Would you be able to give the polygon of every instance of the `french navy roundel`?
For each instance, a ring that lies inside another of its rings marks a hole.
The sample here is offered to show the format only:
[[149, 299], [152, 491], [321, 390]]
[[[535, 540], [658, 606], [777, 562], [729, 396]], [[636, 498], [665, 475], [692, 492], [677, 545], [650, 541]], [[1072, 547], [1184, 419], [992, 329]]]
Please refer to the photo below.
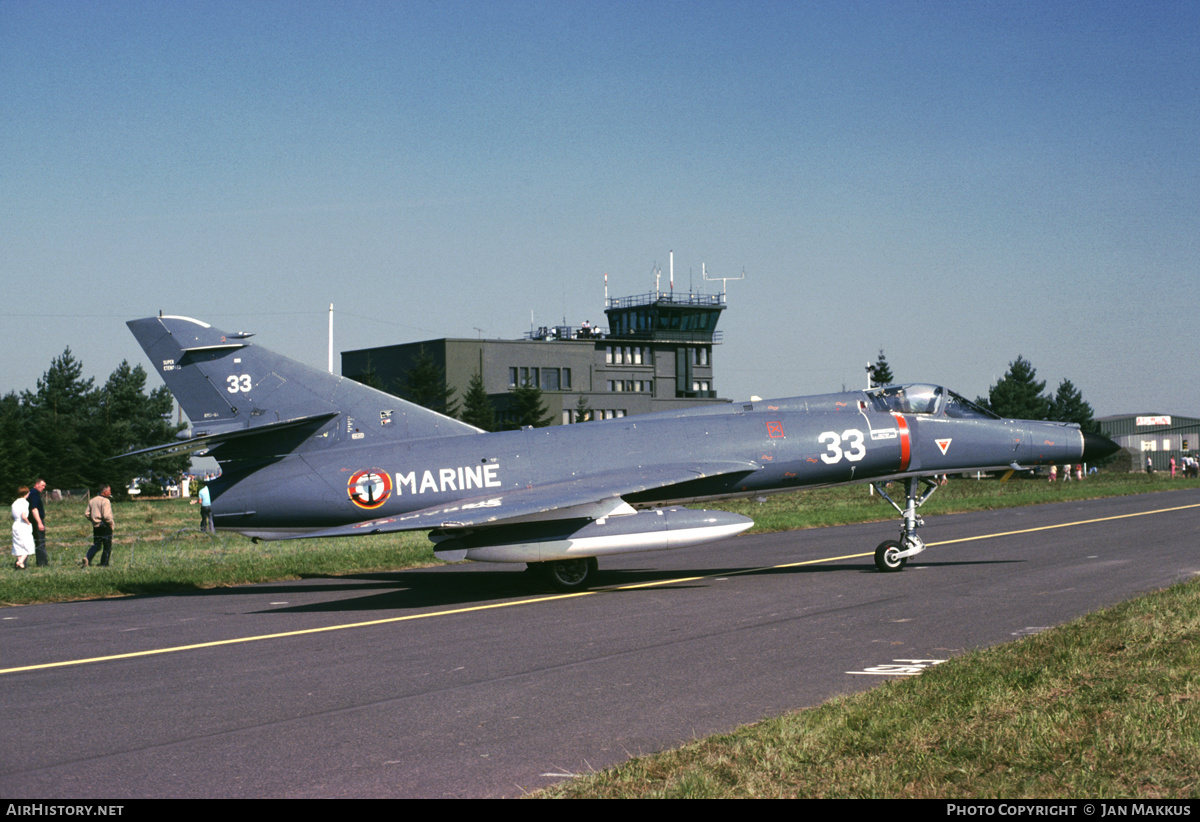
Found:
[[350, 477], [348, 484], [348, 491], [351, 501], [360, 508], [371, 510], [378, 508], [390, 497], [392, 489], [392, 483], [390, 475], [385, 471], [378, 469], [370, 469], [357, 472]]

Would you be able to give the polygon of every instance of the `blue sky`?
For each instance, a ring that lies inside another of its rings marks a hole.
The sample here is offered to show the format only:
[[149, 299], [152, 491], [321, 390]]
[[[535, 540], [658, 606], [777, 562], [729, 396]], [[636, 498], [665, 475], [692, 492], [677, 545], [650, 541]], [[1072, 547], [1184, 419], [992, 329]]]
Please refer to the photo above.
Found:
[[1099, 413], [1150, 412], [1200, 416], [1196, 371], [1200, 228], [1200, 3], [805, 2], [43, 2], [0, 0], [0, 257], [7, 297], [0, 309], [0, 392], [28, 389], [67, 345], [101, 382], [122, 359], [149, 366], [123, 322], [162, 311], [256, 333], [262, 345], [323, 367], [328, 304], [334, 302], [336, 351], [446, 336], [518, 338], [531, 324], [602, 322], [604, 272], [614, 296], [646, 292], [673, 248], [677, 289], [702, 288], [699, 269], [746, 279], [732, 284], [714, 362], [721, 396], [783, 396], [861, 387], [864, 364], [882, 347], [899, 379], [938, 382], [974, 398], [1023, 354], [1052, 389], [1069, 377]]

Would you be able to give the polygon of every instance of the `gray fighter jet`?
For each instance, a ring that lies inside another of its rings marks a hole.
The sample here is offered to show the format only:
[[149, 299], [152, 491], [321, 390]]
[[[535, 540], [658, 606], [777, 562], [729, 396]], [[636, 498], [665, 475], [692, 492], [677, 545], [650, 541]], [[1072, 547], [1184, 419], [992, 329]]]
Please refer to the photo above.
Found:
[[[680, 504], [855, 482], [871, 482], [902, 516], [899, 540], [885, 540], [874, 552], [879, 571], [897, 571], [924, 549], [917, 510], [938, 487], [932, 476], [955, 472], [1096, 461], [1119, 447], [1072, 424], [1001, 419], [939, 385], [917, 384], [779, 400], [761, 400], [555, 427], [490, 433], [349, 380], [283, 357], [251, 342], [249, 334], [230, 334], [186, 316], [158, 316], [127, 323], [193, 425], [180, 442], [135, 453], [208, 452], [224, 471], [211, 488], [215, 527], [263, 540], [346, 536], [426, 529], [441, 558], [527, 563], [563, 591], [585, 588], [594, 578], [598, 556], [680, 547], [731, 537], [753, 525], [750, 519], [732, 513], [682, 508]], [[887, 495], [884, 482], [901, 480], [905, 493], [900, 505]]]

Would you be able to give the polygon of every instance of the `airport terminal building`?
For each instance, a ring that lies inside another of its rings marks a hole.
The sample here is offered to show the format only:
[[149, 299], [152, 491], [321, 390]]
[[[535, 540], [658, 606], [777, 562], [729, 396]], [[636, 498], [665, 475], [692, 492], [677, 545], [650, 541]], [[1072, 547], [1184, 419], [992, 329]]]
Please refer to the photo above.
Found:
[[718, 397], [713, 380], [713, 349], [721, 342], [716, 322], [726, 306], [724, 295], [664, 292], [607, 299], [607, 329], [590, 325], [541, 327], [522, 339], [504, 340], [445, 338], [342, 352], [341, 373], [359, 381], [368, 373], [389, 392], [396, 393], [423, 352], [434, 360], [460, 403], [474, 374], [479, 373], [497, 413], [497, 421], [503, 424], [513, 389], [523, 385], [538, 386], [555, 425], [581, 422], [579, 408], [587, 407], [583, 419], [606, 419], [729, 401]]

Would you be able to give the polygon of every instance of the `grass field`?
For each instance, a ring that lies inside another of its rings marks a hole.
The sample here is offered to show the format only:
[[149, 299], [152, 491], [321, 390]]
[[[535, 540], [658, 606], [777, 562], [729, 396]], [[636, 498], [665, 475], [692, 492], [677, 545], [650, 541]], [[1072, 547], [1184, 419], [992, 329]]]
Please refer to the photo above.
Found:
[[[12, 605], [137, 594], [149, 594], [274, 580], [403, 569], [438, 563], [423, 532], [333, 540], [294, 540], [256, 544], [236, 534], [207, 535], [198, 530], [199, 507], [177, 500], [143, 500], [113, 504], [117, 525], [112, 564], [107, 568], [80, 569], [79, 562], [91, 544], [90, 525], [82, 518], [83, 502], [48, 503], [48, 541], [52, 566], [16, 571], [8, 564], [0, 573], [0, 604]], [[923, 515], [987, 509], [1200, 486], [1200, 480], [1167, 479], [1164, 475], [1100, 474], [1081, 482], [1051, 484], [1037, 480], [955, 479], [941, 489], [921, 508]], [[731, 500], [713, 506], [746, 515], [757, 521], [752, 533], [882, 520], [898, 521], [898, 515], [880, 497], [869, 495], [865, 486], [857, 485], [773, 495], [763, 501]], [[893, 536], [890, 528], [882, 530], [880, 540]], [[903, 491], [897, 482], [894, 497]]]
[[31, 568], [17, 572], [9, 562], [0, 573], [0, 604], [10, 605], [168, 592], [277, 580], [416, 567], [438, 563], [424, 533], [383, 535], [369, 538], [329, 540], [291, 540], [256, 544], [241, 535], [224, 533], [210, 535], [199, 531], [199, 508], [179, 499], [160, 499], [113, 504], [116, 526], [111, 566], [82, 569], [79, 564], [91, 544], [91, 525], [82, 517], [83, 502], [60, 502], [47, 504], [47, 547], [51, 557], [51, 567]]

